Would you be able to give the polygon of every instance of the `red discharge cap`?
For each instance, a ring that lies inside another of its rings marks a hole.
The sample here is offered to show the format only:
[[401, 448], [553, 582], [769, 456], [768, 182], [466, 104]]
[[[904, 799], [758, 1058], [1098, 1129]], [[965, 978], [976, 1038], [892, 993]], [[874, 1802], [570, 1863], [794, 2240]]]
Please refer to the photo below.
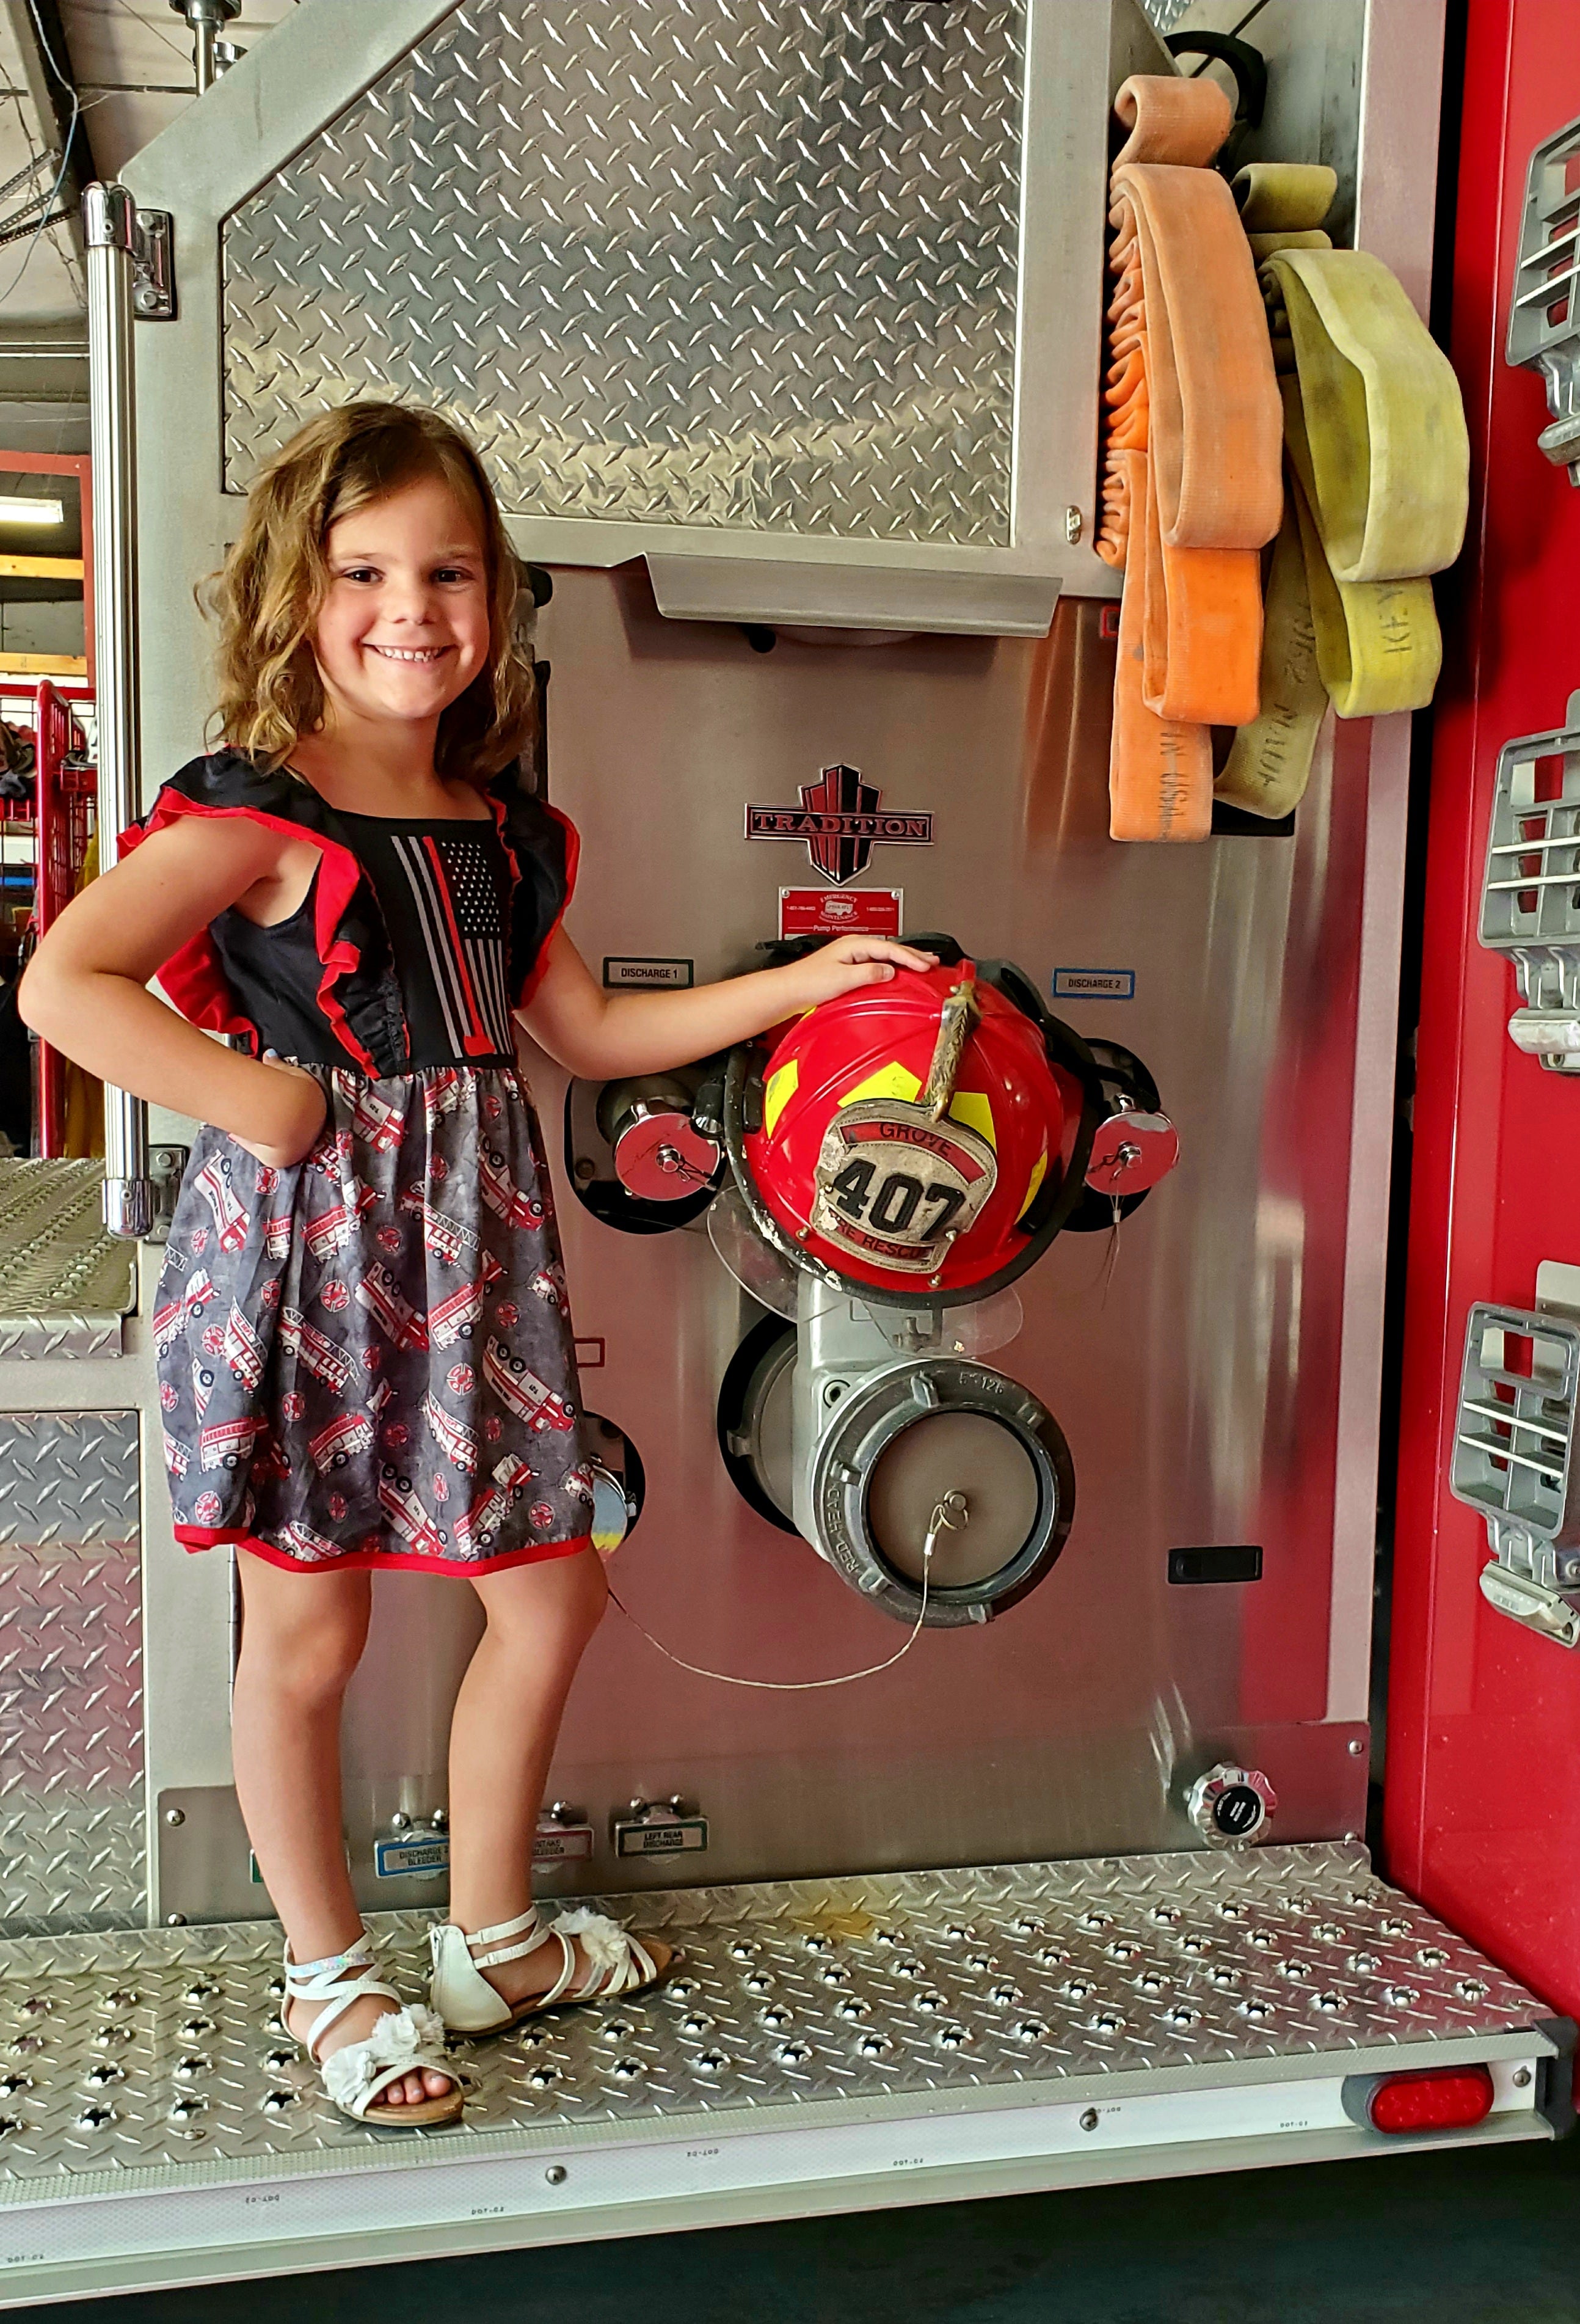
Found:
[[1038, 1026], [963, 963], [859, 989], [813, 1009], [784, 1031], [765, 1069], [763, 1127], [746, 1139], [746, 1155], [764, 1202], [780, 1226], [813, 1256], [853, 1279], [888, 1289], [960, 1290], [984, 1282], [1019, 1256], [1025, 1245], [1024, 1220], [1050, 1174], [1060, 1176], [1079, 1108], [1067, 1110]]

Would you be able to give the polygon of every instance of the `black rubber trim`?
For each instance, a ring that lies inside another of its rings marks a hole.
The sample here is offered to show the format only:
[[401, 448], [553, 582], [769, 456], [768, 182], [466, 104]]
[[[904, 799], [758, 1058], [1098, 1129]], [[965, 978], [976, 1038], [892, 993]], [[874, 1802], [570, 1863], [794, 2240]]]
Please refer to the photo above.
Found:
[[[1153, 1075], [1136, 1054], [1118, 1044], [1099, 1038], [1089, 1045], [1105, 1085], [1104, 1109], [1112, 1109], [1112, 1093], [1122, 1092], [1141, 1111], [1162, 1111], [1161, 1096]], [[1115, 1222], [1113, 1198], [1089, 1185], [1069, 1220], [1069, 1231], [1084, 1233], [1111, 1231]], [[1156, 1189], [1149, 1189], [1121, 1199], [1118, 1209], [1121, 1220], [1129, 1218]]]
[[707, 1185], [671, 1204], [651, 1203], [630, 1194], [616, 1178], [595, 1178], [584, 1184], [577, 1177], [572, 1117], [574, 1081], [567, 1083], [563, 1114], [563, 1148], [565, 1176], [573, 1193], [590, 1215], [614, 1231], [636, 1236], [654, 1235], [678, 1230], [702, 1215], [714, 1200], [723, 1177], [721, 1170]]
[[1236, 82], [1236, 121], [1253, 130], [1260, 126], [1264, 116], [1269, 84], [1269, 69], [1263, 54], [1249, 43], [1226, 33], [1203, 30], [1180, 32], [1166, 38], [1164, 44], [1172, 57], [1200, 56], [1226, 65]]
[[1580, 2031], [1574, 2020], [1565, 2017], [1537, 2020], [1537, 2030], [1557, 2045], [1558, 2055], [1539, 2061], [1536, 2111], [1548, 2125], [1557, 2138], [1567, 2137], [1577, 2126], [1574, 2087], [1576, 2043]]
[[[627, 1527], [619, 1546], [623, 1547], [636, 1530], [645, 1508], [647, 1490], [646, 1468], [637, 1445], [623, 1427], [595, 1408], [583, 1404], [583, 1417], [619, 1435], [624, 1449], [623, 1485], [628, 1509]], [[632, 1501], [636, 1508], [631, 1512]]]
[[729, 1438], [739, 1432], [745, 1418], [745, 1397], [751, 1380], [770, 1351], [784, 1339], [795, 1340], [795, 1326], [772, 1314], [762, 1317], [740, 1342], [728, 1365], [719, 1392], [716, 1415], [717, 1439], [721, 1460], [734, 1487], [749, 1506], [770, 1525], [800, 1539], [799, 1530], [762, 1486], [749, 1458], [734, 1451]]

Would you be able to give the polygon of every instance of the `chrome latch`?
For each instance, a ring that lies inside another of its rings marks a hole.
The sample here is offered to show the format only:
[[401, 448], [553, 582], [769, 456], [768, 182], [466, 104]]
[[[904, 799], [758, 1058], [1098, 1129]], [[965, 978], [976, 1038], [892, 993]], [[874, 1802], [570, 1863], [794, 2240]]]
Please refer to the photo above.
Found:
[[1263, 1838], [1278, 1805], [1277, 1794], [1263, 1772], [1224, 1761], [1198, 1777], [1187, 1796], [1186, 1812], [1192, 1824], [1211, 1849], [1228, 1849], [1248, 1847]]
[[153, 1196], [152, 1224], [145, 1239], [156, 1244], [167, 1241], [190, 1150], [183, 1145], [154, 1148], [150, 1156], [149, 1170]]
[[146, 321], [175, 320], [177, 309], [172, 214], [164, 210], [140, 210], [136, 213], [133, 243], [133, 308], [137, 319]]
[[1479, 936], [1482, 945], [1511, 960], [1522, 1003], [1508, 1022], [1511, 1039], [1549, 1071], [1580, 1074], [1580, 690], [1570, 696], [1565, 728], [1511, 741], [1499, 755], [1484, 881]]
[[1535, 148], [1529, 165], [1510, 315], [1507, 361], [1536, 370], [1544, 377], [1552, 420], [1538, 438], [1541, 450], [1552, 463], [1567, 467], [1572, 484], [1580, 484], [1580, 309], [1576, 279], [1580, 258], [1580, 189], [1570, 181], [1574, 164], [1580, 157], [1579, 118]]
[[1574, 1454], [1575, 1410], [1580, 1396], [1580, 1268], [1546, 1261], [1538, 1270], [1536, 1308], [1524, 1311], [1484, 1302], [1473, 1305], [1468, 1320], [1449, 1483], [1452, 1495], [1483, 1514], [1493, 1558], [1477, 1577], [1482, 1594], [1494, 1609], [1569, 1648], [1580, 1646], [1580, 1489]]

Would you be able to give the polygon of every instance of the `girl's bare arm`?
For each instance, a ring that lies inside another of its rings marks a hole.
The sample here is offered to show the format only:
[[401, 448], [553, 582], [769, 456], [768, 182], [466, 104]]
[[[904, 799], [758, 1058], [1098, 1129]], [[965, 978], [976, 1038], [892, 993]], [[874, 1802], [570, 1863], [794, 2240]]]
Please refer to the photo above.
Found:
[[519, 1019], [542, 1048], [574, 1074], [596, 1079], [664, 1069], [723, 1050], [827, 999], [858, 987], [890, 980], [898, 967], [923, 970], [935, 965], [933, 956], [881, 937], [842, 937], [793, 964], [673, 993], [609, 994], [598, 987], [574, 946], [561, 929], [552, 940], [546, 973]]
[[214, 1041], [144, 989], [148, 981], [184, 942], [252, 890], [267, 894], [278, 880], [283, 851], [296, 844], [240, 816], [181, 821], [149, 836], [125, 862], [97, 879], [73, 901], [41, 942], [23, 979], [18, 1002], [24, 1019], [44, 1040], [107, 1083], [225, 1130], [265, 1162], [288, 1167], [308, 1151], [324, 1120], [325, 1101], [317, 1082], [300, 1070], [248, 1057]]

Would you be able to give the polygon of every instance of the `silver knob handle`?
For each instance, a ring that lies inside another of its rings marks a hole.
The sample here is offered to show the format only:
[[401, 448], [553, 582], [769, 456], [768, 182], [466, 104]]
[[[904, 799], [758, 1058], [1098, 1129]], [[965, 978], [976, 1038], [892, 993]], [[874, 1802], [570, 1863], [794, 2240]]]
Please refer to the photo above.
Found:
[[1277, 1794], [1265, 1774], [1226, 1762], [1214, 1766], [1193, 1783], [1186, 1802], [1187, 1815], [1210, 1848], [1224, 1849], [1244, 1848], [1262, 1838], [1278, 1806]]

